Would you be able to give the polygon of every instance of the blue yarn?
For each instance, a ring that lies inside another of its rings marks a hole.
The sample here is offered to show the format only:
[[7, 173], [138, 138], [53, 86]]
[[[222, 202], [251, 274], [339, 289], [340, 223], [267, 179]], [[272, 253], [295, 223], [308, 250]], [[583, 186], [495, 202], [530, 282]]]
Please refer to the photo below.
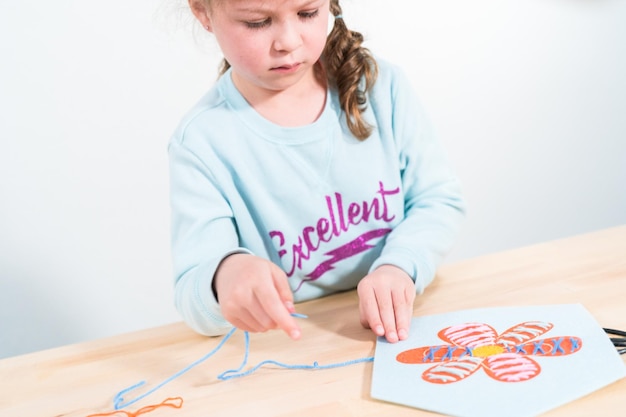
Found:
[[312, 365], [304, 364], [291, 365], [272, 360], [264, 360], [248, 370], [243, 372], [240, 371], [246, 366], [249, 352], [249, 336], [248, 332], [245, 332], [245, 351], [244, 358], [241, 364], [238, 368], [225, 371], [218, 375], [217, 378], [223, 381], [236, 378], [247, 376], [255, 372], [262, 367], [269, 364], [288, 369], [329, 369], [347, 366], [355, 364], [373, 361], [374, 357], [366, 357], [358, 359], [342, 362], [324, 365], [320, 365], [316, 360]]
[[321, 370], [342, 367], [360, 363], [370, 362], [374, 361], [374, 357], [365, 357], [358, 359], [325, 365], [321, 365], [316, 361], [311, 364], [291, 365], [272, 360], [264, 360], [247, 371], [243, 372], [238, 372], [243, 368], [239, 368], [236, 370], [229, 370], [218, 375], [218, 379], [223, 380], [227, 380], [235, 378], [247, 376], [255, 372], [263, 366], [269, 364], [284, 368], [293, 370], [298, 369], [314, 370], [315, 369]]
[[238, 329], [234, 328], [229, 331], [215, 348], [204, 356], [168, 378], [157, 385], [148, 391], [134, 399], [125, 403], [124, 401], [123, 395], [144, 385], [147, 381], [142, 381], [119, 392], [114, 398], [114, 409], [117, 410], [127, 407], [135, 403], [153, 393], [168, 383], [177, 378], [217, 353], [225, 343], [233, 334]]
[[[296, 369], [321, 370], [349, 366], [355, 364], [374, 361], [374, 357], [366, 357], [358, 359], [324, 365], [320, 365], [316, 360], [312, 365], [302, 364], [291, 365], [272, 360], [265, 360], [246, 371], [242, 371], [247, 364], [250, 347], [250, 339], [248, 331], [244, 331], [245, 348], [243, 361], [238, 368], [225, 371], [219, 374], [217, 378], [223, 381], [247, 376], [252, 374], [265, 365], [274, 365], [282, 368], [295, 370]], [[130, 401], [125, 402], [124, 395], [144, 385], [147, 381], [142, 381], [136, 384], [126, 388], [117, 393], [114, 398], [114, 409], [119, 410], [127, 407], [141, 400], [211, 357], [218, 352], [229, 338], [233, 335], [237, 328], [234, 328], [229, 331], [215, 348], [202, 357], [163, 381], [154, 387]], [[292, 313], [292, 316], [299, 318], [308, 318], [304, 314]]]

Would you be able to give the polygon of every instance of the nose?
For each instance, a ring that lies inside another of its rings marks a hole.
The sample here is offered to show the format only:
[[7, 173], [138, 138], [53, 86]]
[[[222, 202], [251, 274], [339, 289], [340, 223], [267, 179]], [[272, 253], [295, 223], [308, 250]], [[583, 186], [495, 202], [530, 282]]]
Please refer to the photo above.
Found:
[[275, 29], [274, 34], [273, 47], [276, 51], [283, 52], [292, 52], [302, 45], [302, 40], [301, 33], [299, 32], [297, 24], [287, 21], [274, 26]]

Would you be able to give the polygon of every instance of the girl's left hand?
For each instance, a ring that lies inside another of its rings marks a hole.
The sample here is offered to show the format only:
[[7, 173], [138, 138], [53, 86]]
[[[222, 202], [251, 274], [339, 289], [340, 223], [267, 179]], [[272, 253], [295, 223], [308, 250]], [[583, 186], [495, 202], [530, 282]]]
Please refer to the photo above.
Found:
[[407, 338], [410, 326], [416, 292], [414, 283], [408, 274], [401, 269], [391, 265], [382, 265], [362, 279], [356, 288], [359, 298], [360, 321], [363, 326], [372, 329], [377, 336], [384, 336], [391, 344]]

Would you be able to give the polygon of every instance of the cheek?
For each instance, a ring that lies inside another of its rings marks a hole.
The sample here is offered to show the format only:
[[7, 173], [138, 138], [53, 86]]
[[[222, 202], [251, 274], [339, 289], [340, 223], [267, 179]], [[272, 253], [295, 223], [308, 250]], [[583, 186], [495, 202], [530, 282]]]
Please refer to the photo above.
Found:
[[236, 62], [231, 62], [231, 65], [235, 66], [240, 73], [244, 73], [253, 74], [259, 71], [263, 66], [263, 61], [251, 53], [247, 53], [244, 51], [237, 51], [236, 56]]
[[323, 22], [318, 25], [310, 32], [309, 36], [311, 48], [315, 50], [315, 52], [321, 54], [326, 45], [327, 39], [327, 24]]
[[234, 66], [240, 66], [253, 67], [262, 64], [260, 53], [262, 47], [258, 43], [258, 39], [253, 39], [249, 37], [239, 35], [235, 33], [229, 33], [222, 37], [217, 39], [221, 50], [227, 60]]

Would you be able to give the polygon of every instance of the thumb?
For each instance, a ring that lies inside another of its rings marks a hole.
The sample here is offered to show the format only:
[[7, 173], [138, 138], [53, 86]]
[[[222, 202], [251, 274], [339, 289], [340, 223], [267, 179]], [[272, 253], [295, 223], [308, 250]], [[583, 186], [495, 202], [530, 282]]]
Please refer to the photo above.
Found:
[[288, 309], [292, 313], [294, 312], [293, 301], [293, 294], [288, 282], [288, 279], [284, 271], [277, 266], [276, 265], [272, 274], [274, 285], [278, 293], [279, 297], [283, 303]]
[[291, 338], [295, 340], [300, 338], [301, 331], [291, 314], [295, 313], [295, 308], [293, 304], [293, 295], [288, 282], [288, 278], [282, 269], [275, 265], [273, 265], [272, 277], [276, 291], [281, 302], [289, 314], [283, 319], [277, 321], [278, 326], [284, 330]]

